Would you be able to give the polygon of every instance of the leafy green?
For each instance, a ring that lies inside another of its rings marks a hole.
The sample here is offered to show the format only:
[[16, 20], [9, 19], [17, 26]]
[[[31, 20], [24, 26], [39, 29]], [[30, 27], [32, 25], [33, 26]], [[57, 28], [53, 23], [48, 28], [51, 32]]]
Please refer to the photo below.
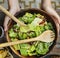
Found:
[[29, 31], [31, 32], [27, 32], [28, 37], [33, 38], [31, 37], [36, 37], [36, 33], [33, 31]]
[[27, 56], [28, 54], [28, 50], [30, 47], [30, 45], [28, 44], [20, 44], [20, 51], [21, 55]]
[[21, 18], [18, 19], [20, 20], [27, 24], [32, 22], [34, 20], [35, 16], [30, 13], [27, 13]]
[[30, 52], [36, 51], [35, 50], [35, 46], [33, 44], [30, 48]]
[[46, 43], [40, 42], [37, 46], [36, 51], [37, 53], [42, 55], [46, 54], [46, 52], [50, 49], [48, 49], [49, 47], [48, 43]]
[[[14, 24], [10, 30], [9, 31], [9, 36], [11, 39], [11, 41], [14, 41], [27, 39], [39, 36], [40, 35], [45, 31], [48, 30], [50, 30], [54, 31], [54, 29], [51, 23], [46, 21], [45, 20], [44, 24], [40, 24], [40, 22], [42, 22], [44, 18], [45, 17], [40, 14], [35, 14], [37, 13], [32, 14], [27, 12], [24, 16], [17, 18], [21, 21], [24, 22], [27, 26], [26, 27], [22, 26], [17, 25], [19, 24]], [[19, 50], [21, 55], [26, 56], [30, 56], [37, 55], [37, 56], [46, 54], [49, 50], [49, 48], [51, 45], [51, 43], [42, 42], [38, 41], [35, 42], [27, 43], [14, 45], [13, 48], [14, 46], [15, 50]]]
[[17, 37], [17, 33], [14, 32], [13, 29], [10, 29], [9, 34], [10, 37]]
[[20, 49], [20, 51], [21, 55], [28, 56], [28, 54], [27, 49]]
[[27, 34], [23, 32], [24, 33], [19, 32], [18, 35], [19, 39], [21, 39], [22, 40], [27, 38]]

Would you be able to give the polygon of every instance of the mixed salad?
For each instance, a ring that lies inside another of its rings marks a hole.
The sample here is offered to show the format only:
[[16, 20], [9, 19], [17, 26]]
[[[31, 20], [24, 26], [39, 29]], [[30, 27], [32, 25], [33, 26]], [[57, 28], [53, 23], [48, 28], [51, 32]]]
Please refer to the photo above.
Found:
[[[14, 24], [10, 30], [9, 31], [9, 36], [11, 39], [11, 41], [16, 41], [21, 40], [28, 39], [36, 37], [40, 35], [45, 31], [47, 30], [51, 30], [54, 31], [53, 27], [51, 23], [46, 21], [44, 16], [43, 16], [40, 14], [35, 14], [37, 13], [32, 14], [27, 12], [24, 16], [17, 18], [22, 22], [24, 22], [27, 26], [28, 27], [19, 26], [18, 24]], [[49, 50], [49, 48], [51, 44], [52, 43], [40, 42], [42, 41], [37, 41], [35, 42], [27, 43], [19, 44], [12, 46], [16, 49], [15, 50], [19, 51], [21, 55], [26, 56], [30, 56], [37, 55], [38, 56], [46, 54]]]

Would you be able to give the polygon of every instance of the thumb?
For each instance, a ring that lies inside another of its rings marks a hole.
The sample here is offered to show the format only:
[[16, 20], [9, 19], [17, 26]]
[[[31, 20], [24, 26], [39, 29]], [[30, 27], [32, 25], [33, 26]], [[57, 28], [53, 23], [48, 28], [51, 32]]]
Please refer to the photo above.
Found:
[[8, 30], [7, 26], [4, 26], [4, 31], [6, 32]]

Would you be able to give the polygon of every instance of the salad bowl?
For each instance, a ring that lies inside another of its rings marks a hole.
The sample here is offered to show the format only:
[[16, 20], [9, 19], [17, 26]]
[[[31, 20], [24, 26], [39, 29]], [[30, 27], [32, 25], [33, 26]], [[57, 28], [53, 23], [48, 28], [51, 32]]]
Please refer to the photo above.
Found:
[[[10, 47], [15, 54], [22, 58], [32, 58], [43, 57], [51, 53], [54, 48], [58, 37], [58, 32], [59, 34], [58, 29], [56, 23], [53, 17], [44, 11], [42, 10], [31, 8], [33, 9], [24, 9], [16, 13], [15, 15], [17, 18], [21, 17], [27, 13], [27, 12], [32, 14], [36, 13], [37, 15], [38, 13], [44, 16], [46, 21], [51, 23], [55, 32], [55, 39], [52, 43], [49, 48], [49, 50], [46, 54], [37, 56], [24, 56], [22, 55], [16, 50], [15, 49], [13, 46], [10, 46]], [[8, 25], [8, 29], [9, 28], [7, 32], [5, 32], [6, 36], [8, 42], [12, 41], [11, 40], [9, 36], [9, 31], [15, 23], [15, 22], [11, 20]]]

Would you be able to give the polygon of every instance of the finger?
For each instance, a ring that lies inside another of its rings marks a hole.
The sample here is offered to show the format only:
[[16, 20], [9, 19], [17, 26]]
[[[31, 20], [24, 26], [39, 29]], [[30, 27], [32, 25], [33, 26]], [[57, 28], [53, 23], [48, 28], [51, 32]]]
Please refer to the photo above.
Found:
[[59, 32], [59, 24], [57, 19], [55, 18], [54, 20], [58, 30], [58, 34]]
[[8, 29], [7, 27], [4, 27], [4, 28], [5, 33]]

